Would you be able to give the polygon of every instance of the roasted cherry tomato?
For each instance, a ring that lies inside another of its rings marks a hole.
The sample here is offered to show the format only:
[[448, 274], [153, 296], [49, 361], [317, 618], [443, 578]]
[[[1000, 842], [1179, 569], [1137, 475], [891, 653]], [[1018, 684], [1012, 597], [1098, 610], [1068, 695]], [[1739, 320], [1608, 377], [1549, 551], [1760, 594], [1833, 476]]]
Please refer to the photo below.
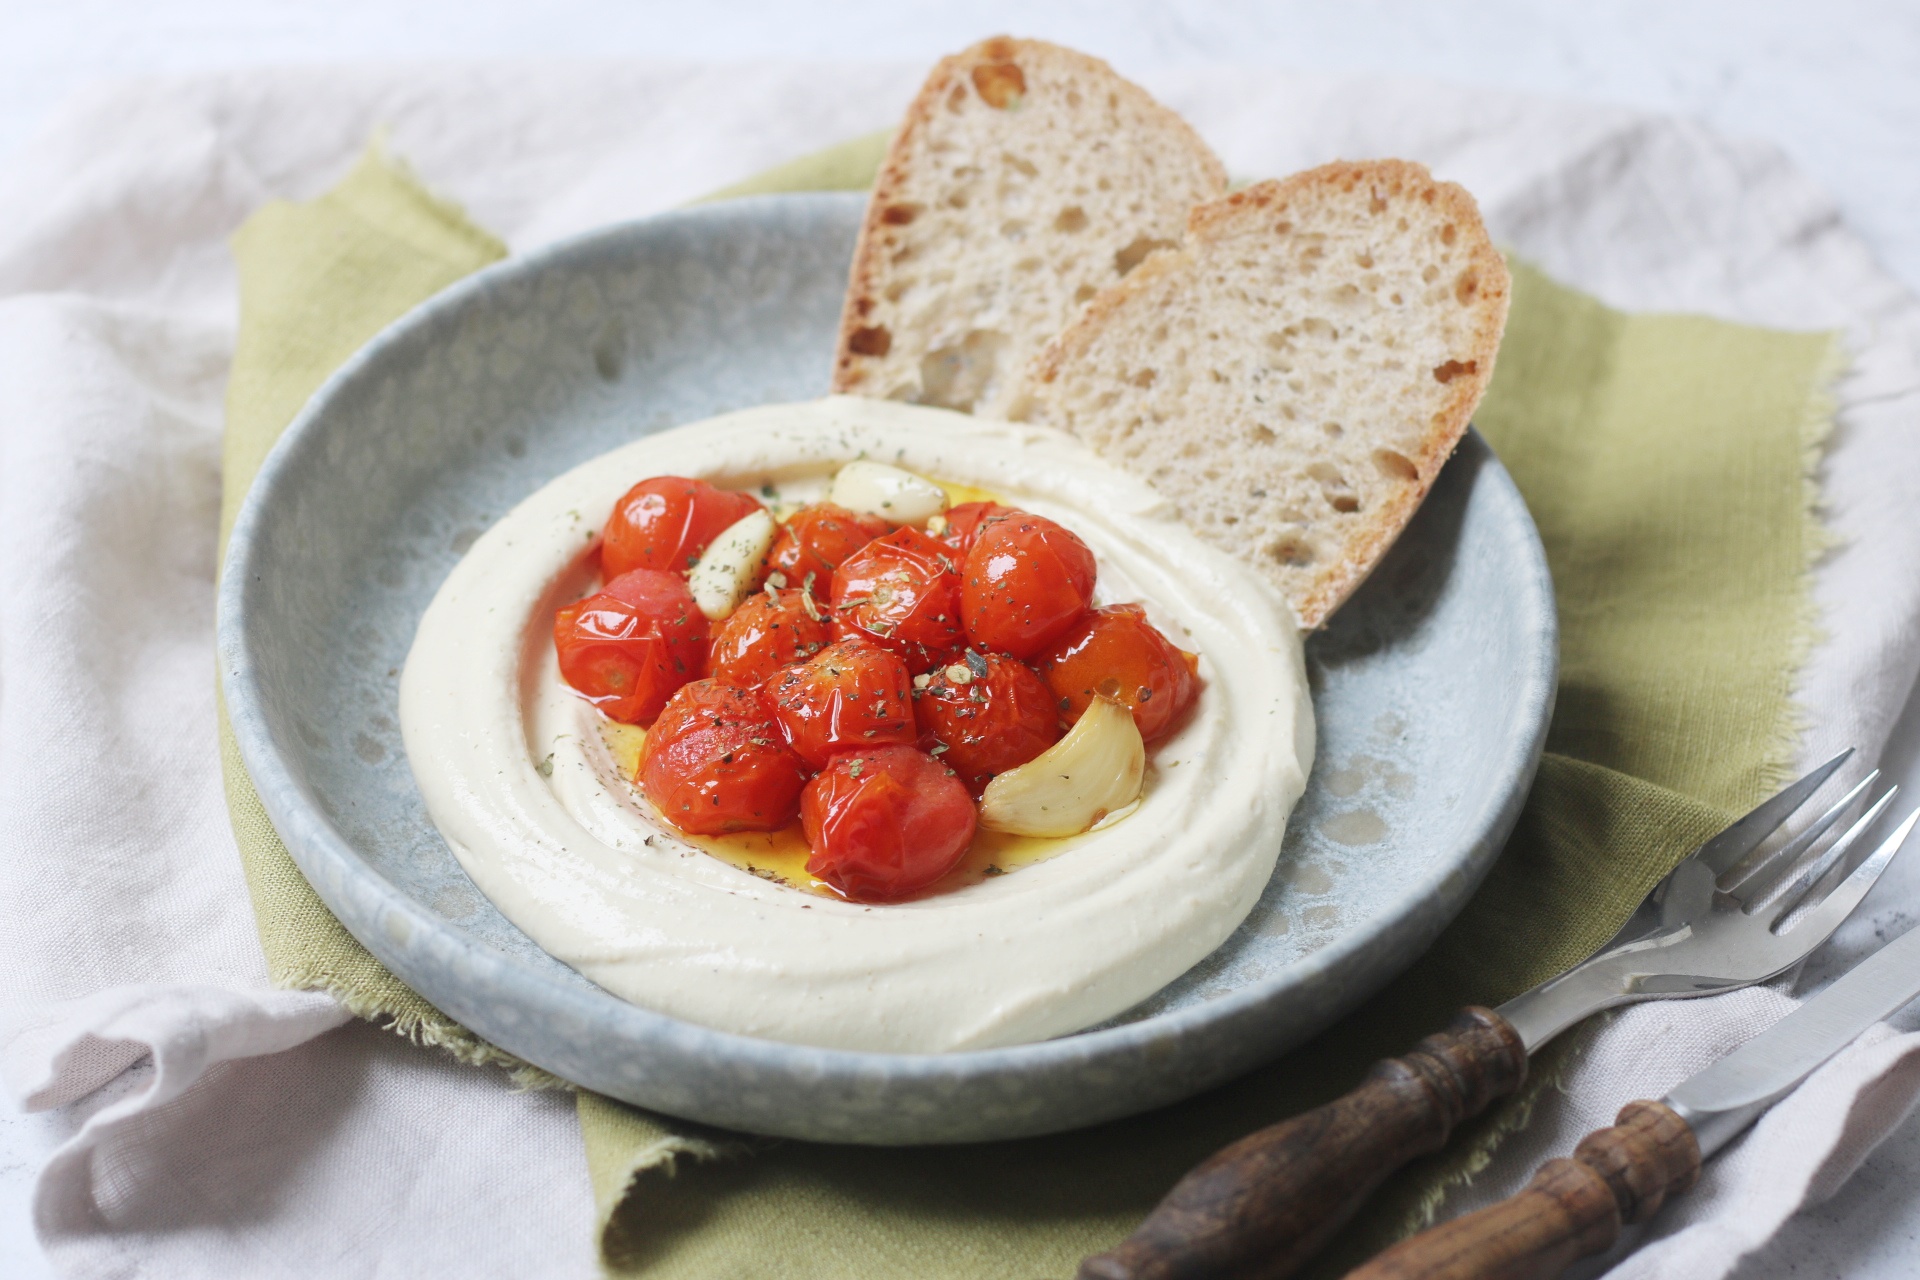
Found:
[[980, 651], [1002, 651], [1028, 660], [1063, 635], [1089, 609], [1096, 573], [1094, 554], [1078, 536], [1052, 520], [1022, 512], [981, 524], [962, 571], [961, 610], [967, 635]]
[[713, 540], [731, 525], [762, 506], [750, 494], [721, 490], [701, 480], [662, 475], [636, 484], [616, 503], [604, 529], [600, 552], [605, 576], [610, 579], [637, 568], [683, 572], [691, 568]]
[[824, 501], [799, 510], [780, 527], [766, 557], [766, 571], [782, 573], [786, 586], [808, 589], [818, 601], [828, 601], [831, 597], [833, 575], [838, 566], [870, 542], [887, 533], [891, 525], [878, 517], [857, 513]]
[[924, 742], [928, 736], [945, 747], [939, 758], [953, 768], [970, 790], [977, 795], [994, 775], [1027, 763], [1059, 739], [1061, 732], [1055, 695], [1036, 673], [1020, 661], [1000, 654], [980, 655], [970, 652], [964, 661], [931, 671], [926, 687], [914, 689], [914, 709]]
[[864, 638], [903, 657], [915, 675], [958, 658], [963, 646], [957, 564], [950, 550], [917, 528], [903, 527], [866, 545], [835, 570], [832, 597], [836, 635]]
[[776, 717], [788, 744], [812, 767], [821, 768], [835, 754], [867, 747], [912, 742], [917, 735], [911, 703], [911, 677], [901, 658], [861, 640], [843, 640], [828, 646], [810, 659], [787, 668], [763, 684], [760, 691]]
[[669, 700], [648, 733], [638, 765], [637, 780], [643, 792], [670, 824], [690, 834], [715, 835], [729, 832], [778, 830], [793, 822], [809, 772], [787, 745], [760, 698], [754, 692], [707, 679], [685, 684]]
[[1118, 604], [1088, 614], [1034, 664], [1056, 699], [1062, 717], [1076, 722], [1096, 693], [1129, 707], [1144, 740], [1152, 743], [1179, 725], [1198, 695], [1197, 656], [1179, 649], [1147, 621], [1144, 610], [1136, 604]]
[[812, 656], [831, 642], [831, 628], [824, 610], [797, 588], [756, 592], [713, 628], [708, 670], [718, 680], [744, 688], [757, 687], [784, 667]]
[[629, 723], [650, 724], [673, 692], [702, 673], [708, 653], [709, 622], [696, 605], [684, 576], [641, 569], [612, 579], [602, 591], [558, 610], [554, 623], [555, 646], [563, 679], [613, 719]]
[[992, 502], [972, 502], [951, 507], [946, 514], [947, 528], [941, 540], [956, 552], [956, 559], [963, 559], [972, 546], [980, 526], [990, 520], [1021, 514], [1017, 509]]
[[957, 864], [973, 838], [977, 816], [973, 800], [953, 772], [925, 753], [909, 746], [890, 746], [839, 755], [805, 787], [801, 805], [802, 822], [811, 853], [806, 870], [854, 901], [879, 902], [905, 898], [937, 882]]

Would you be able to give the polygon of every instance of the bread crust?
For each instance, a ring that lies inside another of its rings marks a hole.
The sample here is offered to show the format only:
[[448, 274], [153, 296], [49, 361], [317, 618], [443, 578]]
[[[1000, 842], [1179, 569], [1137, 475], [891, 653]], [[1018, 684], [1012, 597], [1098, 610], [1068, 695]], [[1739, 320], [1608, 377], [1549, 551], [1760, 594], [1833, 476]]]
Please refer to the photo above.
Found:
[[[1049, 389], [1115, 329], [1138, 320], [1133, 313], [1199, 270], [1211, 247], [1252, 220], [1290, 226], [1285, 214], [1328, 194], [1350, 198], [1364, 188], [1373, 204], [1409, 197], [1429, 207], [1461, 240], [1468, 268], [1459, 279], [1471, 282], [1472, 297], [1461, 301], [1473, 317], [1472, 329], [1445, 363], [1430, 370], [1447, 390], [1407, 456], [1415, 473], [1346, 533], [1338, 554], [1303, 582], [1269, 563], [1257, 563], [1286, 593], [1304, 630], [1316, 629], [1360, 586], [1414, 514], [1465, 431], [1491, 379], [1510, 300], [1511, 282], [1504, 260], [1488, 238], [1473, 196], [1455, 184], [1436, 181], [1422, 164], [1400, 160], [1331, 163], [1284, 179], [1265, 181], [1192, 210], [1183, 246], [1153, 255], [1125, 279], [1094, 298], [1081, 318], [1061, 333], [1036, 359], [1029, 375], [1034, 416], [1080, 433], [1088, 426], [1049, 409]], [[1415, 369], [1407, 376], [1422, 378], [1428, 371]], [[1245, 557], [1245, 547], [1230, 547]]]
[[[938, 61], [908, 107], [880, 168], [856, 244], [836, 345], [830, 389], [837, 393], [886, 395], [888, 391], [872, 387], [870, 375], [876, 359], [886, 357], [896, 339], [889, 329], [874, 326], [888, 282], [891, 255], [903, 225], [889, 222], [913, 175], [915, 159], [944, 106], [955, 93], [982, 100], [1002, 82], [994, 78], [1010, 65], [1016, 78], [1025, 70], [1074, 73], [1100, 82], [1154, 119], [1155, 126], [1178, 138], [1206, 175], [1204, 184], [1214, 194], [1226, 191], [1226, 172], [1192, 126], [1099, 59], [1052, 43], [998, 35]], [[1029, 358], [1023, 354], [1009, 374], [1018, 377]]]

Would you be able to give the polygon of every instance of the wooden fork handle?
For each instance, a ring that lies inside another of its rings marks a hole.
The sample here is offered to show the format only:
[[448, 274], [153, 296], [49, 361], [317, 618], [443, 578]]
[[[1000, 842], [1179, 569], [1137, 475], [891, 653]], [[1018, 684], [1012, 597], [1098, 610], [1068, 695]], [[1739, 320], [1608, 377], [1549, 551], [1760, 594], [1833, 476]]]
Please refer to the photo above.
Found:
[[1255, 1133], [1220, 1151], [1186, 1175], [1133, 1234], [1113, 1250], [1083, 1260], [1079, 1280], [1208, 1280], [1215, 1277], [1274, 1279], [1288, 1275], [1345, 1222], [1388, 1175], [1415, 1156], [1440, 1149], [1456, 1125], [1520, 1086], [1526, 1075], [1527, 1054], [1518, 1032], [1489, 1008], [1468, 1007], [1442, 1032], [1420, 1042], [1410, 1054], [1376, 1063], [1356, 1089], [1331, 1103]]
[[1660, 1102], [1637, 1101], [1625, 1106], [1613, 1127], [1588, 1134], [1570, 1158], [1546, 1162], [1525, 1189], [1501, 1203], [1441, 1225], [1399, 1243], [1347, 1276], [1352, 1280], [1548, 1280], [1578, 1258], [1610, 1248], [1624, 1224], [1645, 1221], [1670, 1196], [1686, 1191], [1697, 1180], [1701, 1159], [1695, 1136], [1683, 1119]]

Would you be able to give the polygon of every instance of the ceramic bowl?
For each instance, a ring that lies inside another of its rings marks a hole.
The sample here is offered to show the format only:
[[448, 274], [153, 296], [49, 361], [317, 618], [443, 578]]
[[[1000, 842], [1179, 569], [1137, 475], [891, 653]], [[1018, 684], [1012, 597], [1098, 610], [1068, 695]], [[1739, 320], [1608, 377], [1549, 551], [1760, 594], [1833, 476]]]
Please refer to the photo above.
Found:
[[477, 892], [429, 820], [405, 759], [396, 718], [397, 677], [420, 615], [449, 569], [484, 528], [548, 479], [635, 436], [735, 408], [822, 395], [862, 198], [825, 194], [744, 199], [623, 224], [486, 269], [443, 292], [378, 335], [315, 395], [268, 458], [238, 520], [221, 588], [219, 646], [227, 703], [243, 757], [268, 813], [300, 868], [346, 927], [401, 979], [480, 1036], [570, 1081], [657, 1111], [736, 1129], [817, 1140], [897, 1144], [999, 1139], [1078, 1127], [1174, 1102], [1273, 1058], [1354, 1007], [1419, 956], [1470, 895], [1512, 829], [1538, 760], [1556, 686], [1556, 623], [1551, 585], [1538, 535], [1511, 479], [1481, 439], [1470, 433], [1386, 562], [1307, 648], [1320, 751], [1269, 887], [1247, 920], [1218, 950], [1169, 987], [1109, 1024], [1051, 1041], [989, 1051], [914, 1056], [831, 1051], [732, 1035], [643, 1010], [606, 993], [542, 952]]

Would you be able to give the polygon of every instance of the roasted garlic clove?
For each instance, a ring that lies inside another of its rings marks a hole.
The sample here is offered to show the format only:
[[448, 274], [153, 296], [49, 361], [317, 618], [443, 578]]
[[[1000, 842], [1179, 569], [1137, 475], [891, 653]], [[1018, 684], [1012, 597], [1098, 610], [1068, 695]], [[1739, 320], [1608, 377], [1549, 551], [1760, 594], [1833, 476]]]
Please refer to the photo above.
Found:
[[987, 785], [980, 804], [980, 825], [988, 829], [1029, 836], [1059, 837], [1081, 833], [1135, 801], [1141, 795], [1145, 764], [1144, 743], [1130, 712], [1112, 700], [1096, 696], [1075, 726], [1058, 742], [1026, 764], [995, 776]]
[[945, 490], [923, 478], [891, 465], [863, 460], [845, 464], [835, 476], [828, 497], [829, 501], [858, 513], [874, 515], [897, 524], [920, 526], [947, 509]]
[[709, 620], [718, 621], [730, 615], [752, 590], [755, 578], [775, 535], [776, 527], [772, 514], [758, 509], [726, 528], [709, 546], [689, 574], [689, 585], [696, 604]]

